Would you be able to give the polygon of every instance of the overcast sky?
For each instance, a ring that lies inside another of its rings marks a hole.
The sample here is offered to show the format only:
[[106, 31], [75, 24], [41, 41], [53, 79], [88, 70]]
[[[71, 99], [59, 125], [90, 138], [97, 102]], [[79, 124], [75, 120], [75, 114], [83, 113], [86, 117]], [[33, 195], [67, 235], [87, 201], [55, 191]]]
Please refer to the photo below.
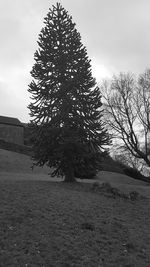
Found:
[[[87, 47], [88, 55], [92, 62], [93, 75], [95, 76], [99, 83], [102, 78], [109, 77], [122, 71], [126, 72], [130, 71], [138, 74], [144, 72], [145, 69], [150, 67], [150, 0], [61, 0], [60, 2], [73, 18], [77, 29], [80, 33], [82, 38], [82, 43]], [[0, 0], [0, 115], [16, 117], [23, 122], [29, 122], [29, 118], [27, 106], [30, 102], [28, 90], [28, 85], [31, 81], [30, 72], [34, 62], [33, 58], [37, 45], [38, 34], [43, 26], [43, 18], [47, 15], [49, 7], [56, 3], [54, 0]]]

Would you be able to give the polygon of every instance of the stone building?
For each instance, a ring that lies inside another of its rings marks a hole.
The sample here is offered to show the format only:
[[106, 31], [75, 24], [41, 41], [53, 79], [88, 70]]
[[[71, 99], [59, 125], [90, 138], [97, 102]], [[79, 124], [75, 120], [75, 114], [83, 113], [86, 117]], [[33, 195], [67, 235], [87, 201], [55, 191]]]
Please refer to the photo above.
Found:
[[0, 140], [4, 140], [4, 141], [12, 143], [19, 144], [23, 145], [24, 143], [24, 127], [22, 123], [16, 118], [1, 116], [0, 117]]

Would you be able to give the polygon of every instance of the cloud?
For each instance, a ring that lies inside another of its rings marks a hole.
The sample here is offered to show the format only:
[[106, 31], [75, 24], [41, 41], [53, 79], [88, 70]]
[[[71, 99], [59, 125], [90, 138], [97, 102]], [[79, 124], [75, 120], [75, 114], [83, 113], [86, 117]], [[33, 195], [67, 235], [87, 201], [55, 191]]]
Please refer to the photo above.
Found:
[[10, 72], [10, 73], [6, 71], [5, 74], [3, 71], [3, 78], [0, 78], [0, 113], [1, 115], [18, 117], [21, 121], [25, 122], [29, 121], [29, 112], [27, 108], [28, 105], [30, 100], [29, 95], [27, 91], [30, 80], [29, 70], [30, 66], [26, 66], [25, 69], [22, 65], [22, 68], [17, 67], [19, 68], [14, 67], [13, 71]]
[[[150, 20], [149, 12], [150, 8], [150, 0], [112, 0], [78, 0], [74, 1], [68, 0], [59, 0], [73, 18], [77, 29], [81, 34], [83, 44], [87, 47], [88, 54], [92, 61], [93, 75], [99, 80], [105, 76], [109, 76], [115, 72], [124, 71], [143, 72], [145, 68], [149, 67], [150, 49], [150, 36], [149, 34]], [[0, 49], [0, 114], [8, 112], [20, 116], [24, 120], [28, 120], [28, 111], [26, 107], [29, 103], [29, 96], [27, 89], [29, 83], [31, 79], [30, 75], [30, 71], [34, 62], [32, 58], [37, 47], [37, 39], [41, 29], [44, 25], [43, 20], [48, 12], [49, 7], [57, 2], [53, 0], [28, 0], [24, 1], [16, 0], [0, 0], [0, 34], [1, 38]]]
[[[100, 64], [114, 67], [117, 71], [128, 71], [139, 72], [144, 70], [149, 65], [150, 49], [150, 34], [149, 36], [150, 18], [149, 14], [150, 6], [150, 0], [128, 0], [124, 1], [116, 0], [111, 1], [107, 0], [92, 1], [88, 0], [82, 2], [80, 6], [80, 1], [75, 1], [72, 8], [69, 7], [73, 16], [73, 19], [78, 22], [77, 27], [81, 34], [83, 42], [87, 47], [90, 58], [91, 57], [97, 58]], [[68, 7], [69, 5], [68, 0], [63, 1]]]
[[112, 78], [110, 77], [113, 75], [114, 71], [109, 65], [109, 68], [108, 68], [104, 65], [99, 63], [96, 59], [93, 58], [91, 62], [92, 67], [92, 71], [93, 77], [95, 77], [98, 84], [102, 79]]

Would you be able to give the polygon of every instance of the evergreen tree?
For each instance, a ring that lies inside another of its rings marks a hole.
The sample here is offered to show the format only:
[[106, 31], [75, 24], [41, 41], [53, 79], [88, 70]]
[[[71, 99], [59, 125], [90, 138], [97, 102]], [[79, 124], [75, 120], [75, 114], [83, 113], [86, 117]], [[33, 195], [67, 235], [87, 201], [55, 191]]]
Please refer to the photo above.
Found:
[[61, 4], [57, 3], [49, 12], [44, 20], [45, 25], [40, 32], [38, 42], [39, 47], [34, 56], [35, 62], [31, 72], [33, 79], [28, 90], [32, 95], [32, 101], [29, 106], [30, 114], [32, 118], [31, 122], [35, 133], [34, 144], [34, 159], [37, 165], [42, 166], [46, 164], [54, 169], [53, 175], [65, 175], [65, 181], [75, 181], [74, 176], [75, 172], [79, 167], [83, 172], [84, 168], [89, 170], [97, 167], [97, 156], [101, 148], [109, 143], [109, 137], [107, 132], [104, 128], [101, 121], [102, 111], [101, 95], [99, 89], [96, 85], [96, 81], [92, 76], [90, 61], [88, 58], [86, 49], [81, 42], [81, 36], [77, 31], [71, 17]]

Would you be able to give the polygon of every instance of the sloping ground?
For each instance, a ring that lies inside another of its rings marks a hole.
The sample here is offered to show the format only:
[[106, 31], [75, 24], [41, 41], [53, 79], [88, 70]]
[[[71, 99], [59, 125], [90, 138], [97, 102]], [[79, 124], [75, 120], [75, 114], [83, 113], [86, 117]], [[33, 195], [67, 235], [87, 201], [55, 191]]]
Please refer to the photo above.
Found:
[[[48, 167], [44, 166], [43, 168], [37, 167], [37, 166], [32, 169], [33, 161], [32, 161], [30, 156], [6, 150], [0, 149], [0, 172], [17, 173], [27, 174], [29, 176], [28, 174], [46, 174], [50, 173], [50, 169]], [[100, 182], [111, 182], [119, 184], [119, 183], [124, 184], [141, 185], [145, 185], [145, 182], [144, 182], [130, 178], [130, 177], [123, 174], [107, 171], [100, 171], [97, 176]]]
[[104, 156], [101, 160], [101, 165], [102, 171], [106, 171], [119, 173], [124, 174], [123, 170], [119, 164], [118, 165], [117, 161], [113, 160], [113, 158], [109, 156], [105, 157]]
[[121, 198], [108, 197], [100, 193], [96, 193], [90, 190], [91, 185], [78, 183], [74, 184], [58, 183], [39, 181], [0, 181], [0, 245], [0, 267], [6, 267], [29, 266], [58, 267], [132, 267], [150, 267], [150, 200], [148, 199], [141, 199], [134, 201]]
[[[94, 191], [94, 185], [84, 183], [75, 183], [71, 184], [50, 182], [51, 178], [46, 174], [49, 170], [46, 168], [42, 169], [38, 168], [33, 171], [29, 168], [32, 164], [31, 159], [27, 156], [7, 151], [0, 150], [0, 258], [0, 267], [30, 266], [57, 267], [139, 267], [150, 267], [150, 199], [145, 199], [140, 197], [133, 201], [124, 197], [101, 191]], [[127, 176], [109, 172], [99, 172], [97, 180], [99, 183], [108, 182], [119, 188], [123, 191], [134, 190], [139, 191], [143, 190], [143, 194], [148, 195], [150, 191], [150, 186], [145, 186], [146, 183], [135, 180]]]
[[97, 176], [98, 176], [98, 179], [102, 182], [112, 182], [116, 184], [120, 184], [135, 185], [146, 185], [146, 183], [142, 181], [134, 179], [126, 175], [118, 173], [105, 171], [100, 171], [102, 172], [99, 172]]
[[98, 174], [98, 181], [101, 183], [110, 183], [113, 187], [117, 188], [123, 192], [126, 193], [128, 193], [132, 191], [136, 191], [146, 197], [150, 198], [150, 183], [148, 183], [131, 178], [128, 176], [122, 174], [111, 172], [103, 171]]
[[[33, 163], [30, 157], [29, 156], [1, 149], [0, 150], [0, 180], [21, 180], [54, 181], [61, 181], [61, 178], [53, 178], [49, 175], [47, 174], [51, 173], [51, 171], [48, 167], [44, 166], [43, 168], [38, 167], [34, 167], [33, 171], [31, 168]], [[78, 181], [89, 183], [93, 183], [95, 181], [102, 183], [106, 183], [106, 182], [110, 183], [115, 187], [119, 188], [123, 192], [127, 193], [131, 191], [136, 191], [148, 197], [150, 197], [150, 184], [148, 184], [142, 181], [136, 180], [125, 175], [118, 173], [104, 171], [100, 171], [97, 176], [97, 180], [85, 180], [87, 179], [82, 180], [78, 179]]]
[[33, 171], [32, 169], [33, 161], [32, 161], [30, 156], [14, 152], [8, 151], [9, 150], [0, 149], [0, 172], [18, 173], [31, 174], [48, 174], [50, 170], [45, 166], [42, 168], [38, 167], [34, 167]]

